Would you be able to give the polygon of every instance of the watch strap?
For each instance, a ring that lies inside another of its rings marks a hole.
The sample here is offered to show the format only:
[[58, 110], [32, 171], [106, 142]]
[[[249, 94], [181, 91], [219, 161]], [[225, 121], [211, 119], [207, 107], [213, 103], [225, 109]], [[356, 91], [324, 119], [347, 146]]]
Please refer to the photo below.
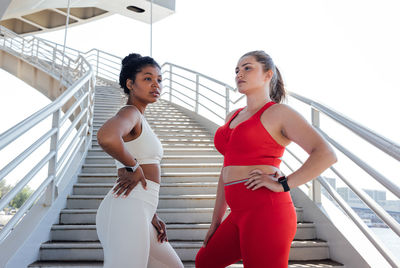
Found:
[[278, 182], [283, 186], [284, 192], [286, 192], [290, 191], [290, 186], [289, 188], [287, 181], [287, 177], [285, 176], [281, 176], [283, 177], [278, 178]]
[[139, 164], [137, 160], [136, 159], [136, 164], [133, 166], [127, 166], [123, 167], [129, 172], [133, 172], [132, 173], [136, 171], [139, 166]]

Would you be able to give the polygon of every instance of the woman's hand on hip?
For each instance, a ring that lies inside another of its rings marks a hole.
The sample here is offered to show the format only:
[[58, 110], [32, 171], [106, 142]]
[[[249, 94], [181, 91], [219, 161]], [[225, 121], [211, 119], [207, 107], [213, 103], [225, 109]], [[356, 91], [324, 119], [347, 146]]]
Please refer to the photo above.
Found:
[[130, 172], [123, 168], [118, 169], [118, 178], [117, 183], [113, 190], [115, 197], [119, 197], [122, 193], [124, 198], [125, 197], [129, 195], [133, 188], [135, 188], [138, 183], [141, 182], [144, 189], [146, 190], [146, 188], [147, 184], [144, 176], [143, 171], [140, 167], [138, 167], [135, 172]]
[[264, 172], [258, 169], [254, 169], [256, 170], [252, 170], [249, 174], [249, 180], [243, 184], [247, 186], [247, 189], [256, 190], [262, 187], [265, 187], [274, 192], [281, 192], [283, 189], [281, 185], [277, 180], [280, 176], [281, 175], [277, 172], [270, 174], [264, 173]]
[[164, 222], [156, 215], [158, 214], [154, 214], [152, 221], [152, 225], [154, 226], [157, 231], [158, 235], [157, 236], [158, 241], [161, 243], [165, 241], [166, 243], [168, 240], [166, 230], [166, 226]]

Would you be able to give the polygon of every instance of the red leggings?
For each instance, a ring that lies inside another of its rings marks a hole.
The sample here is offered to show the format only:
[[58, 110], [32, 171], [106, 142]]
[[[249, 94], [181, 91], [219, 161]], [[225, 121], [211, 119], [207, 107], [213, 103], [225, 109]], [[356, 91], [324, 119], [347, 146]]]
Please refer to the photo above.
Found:
[[290, 247], [296, 233], [297, 221], [296, 213], [289, 192], [276, 193], [271, 191], [264, 187], [254, 191], [246, 188], [243, 181], [224, 187], [226, 201], [232, 211], [225, 220], [224, 220], [210, 239], [206, 247], [199, 250], [196, 257], [196, 268], [220, 268], [228, 266], [242, 259], [245, 268], [287, 268], [288, 264]]

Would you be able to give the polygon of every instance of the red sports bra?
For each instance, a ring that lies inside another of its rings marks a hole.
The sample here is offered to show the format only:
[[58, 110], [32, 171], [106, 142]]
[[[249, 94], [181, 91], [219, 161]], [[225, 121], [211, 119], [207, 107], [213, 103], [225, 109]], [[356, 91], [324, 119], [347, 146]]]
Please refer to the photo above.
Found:
[[232, 130], [229, 126], [231, 122], [243, 108], [237, 110], [228, 122], [217, 130], [214, 137], [214, 142], [215, 146], [220, 153], [224, 155], [224, 166], [239, 166], [262, 165], [271, 165], [279, 168], [285, 147], [277, 143], [265, 128], [261, 122], [260, 118], [263, 112], [276, 103], [271, 101], [264, 105], [263, 107], [247, 120], [242, 122], [233, 129]]

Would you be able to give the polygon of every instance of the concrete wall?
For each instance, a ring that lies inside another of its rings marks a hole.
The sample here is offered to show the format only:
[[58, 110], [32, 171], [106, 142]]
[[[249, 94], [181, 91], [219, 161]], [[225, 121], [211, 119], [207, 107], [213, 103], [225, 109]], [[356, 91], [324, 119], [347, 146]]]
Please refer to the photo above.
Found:
[[65, 86], [60, 87], [60, 84], [58, 79], [25, 61], [10, 54], [5, 51], [0, 50], [0, 67], [8, 72], [13, 75], [17, 77], [39, 91], [50, 99], [55, 100], [59, 96], [65, 91]]

